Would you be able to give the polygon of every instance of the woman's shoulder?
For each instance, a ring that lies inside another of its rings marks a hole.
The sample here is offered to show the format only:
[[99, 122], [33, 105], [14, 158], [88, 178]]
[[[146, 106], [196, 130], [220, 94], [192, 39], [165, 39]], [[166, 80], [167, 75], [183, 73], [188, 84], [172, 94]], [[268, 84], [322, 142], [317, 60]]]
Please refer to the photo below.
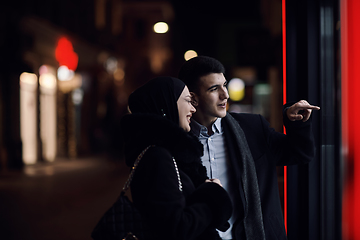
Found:
[[168, 159], [172, 159], [172, 155], [170, 151], [166, 148], [162, 146], [152, 145], [154, 146], [150, 146], [150, 147], [146, 152], [143, 157], [144, 159], [151, 160], [151, 162], [161, 162], [165, 160], [168, 161]]
[[166, 148], [159, 146], [152, 146], [146, 151], [138, 165], [138, 172], [143, 172], [139, 175], [148, 176], [148, 177], [156, 175], [159, 179], [159, 174], [162, 173], [161, 175], [166, 175], [174, 169], [174, 165], [173, 158], [171, 154]]

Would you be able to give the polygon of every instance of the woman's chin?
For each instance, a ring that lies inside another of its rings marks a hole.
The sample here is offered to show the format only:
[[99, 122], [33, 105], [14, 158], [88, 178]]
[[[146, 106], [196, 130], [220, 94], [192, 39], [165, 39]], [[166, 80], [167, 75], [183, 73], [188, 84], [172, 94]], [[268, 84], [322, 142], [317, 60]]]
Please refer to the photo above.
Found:
[[184, 129], [185, 132], [189, 132], [191, 129], [190, 125], [186, 126], [183, 126], [182, 129]]

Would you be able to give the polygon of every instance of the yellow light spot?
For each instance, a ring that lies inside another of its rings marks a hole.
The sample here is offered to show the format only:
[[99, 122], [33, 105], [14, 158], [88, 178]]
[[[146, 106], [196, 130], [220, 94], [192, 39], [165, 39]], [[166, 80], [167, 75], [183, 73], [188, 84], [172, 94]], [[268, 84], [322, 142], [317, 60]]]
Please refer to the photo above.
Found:
[[24, 83], [30, 84], [32, 85], [37, 84], [37, 77], [34, 73], [30, 73], [24, 72], [20, 75], [20, 81]]
[[186, 61], [187, 61], [192, 58], [196, 57], [199, 55], [195, 52], [197, 51], [191, 50], [189, 50], [185, 52], [184, 57]]
[[47, 88], [52, 89], [56, 88], [56, 78], [53, 74], [49, 73], [45, 73], [41, 75], [39, 79], [39, 83], [41, 87], [43, 87]]
[[245, 95], [245, 86], [244, 81], [238, 78], [234, 78], [230, 80], [228, 86], [229, 96], [232, 101], [239, 101], [243, 99]]

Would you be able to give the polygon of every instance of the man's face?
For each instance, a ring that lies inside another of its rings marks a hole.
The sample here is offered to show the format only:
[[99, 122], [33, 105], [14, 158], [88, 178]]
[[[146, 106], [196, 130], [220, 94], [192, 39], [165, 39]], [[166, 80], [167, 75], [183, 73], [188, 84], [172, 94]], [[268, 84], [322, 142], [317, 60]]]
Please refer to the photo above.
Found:
[[207, 75], [200, 78], [197, 93], [194, 93], [194, 98], [197, 103], [196, 110], [197, 108], [196, 120], [205, 121], [199, 123], [203, 124], [210, 124], [208, 123], [213, 122], [218, 118], [225, 117], [226, 113], [226, 109], [227, 101], [229, 97], [228, 92], [226, 87], [227, 83], [223, 73], [212, 73]]

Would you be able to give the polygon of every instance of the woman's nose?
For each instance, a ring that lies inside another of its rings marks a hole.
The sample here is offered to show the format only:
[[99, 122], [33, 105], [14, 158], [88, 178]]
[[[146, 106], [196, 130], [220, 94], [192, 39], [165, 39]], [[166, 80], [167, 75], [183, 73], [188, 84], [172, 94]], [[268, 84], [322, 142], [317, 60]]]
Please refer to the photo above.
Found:
[[192, 105], [191, 106], [190, 112], [193, 113], [197, 112], [196, 111], [196, 108]]

